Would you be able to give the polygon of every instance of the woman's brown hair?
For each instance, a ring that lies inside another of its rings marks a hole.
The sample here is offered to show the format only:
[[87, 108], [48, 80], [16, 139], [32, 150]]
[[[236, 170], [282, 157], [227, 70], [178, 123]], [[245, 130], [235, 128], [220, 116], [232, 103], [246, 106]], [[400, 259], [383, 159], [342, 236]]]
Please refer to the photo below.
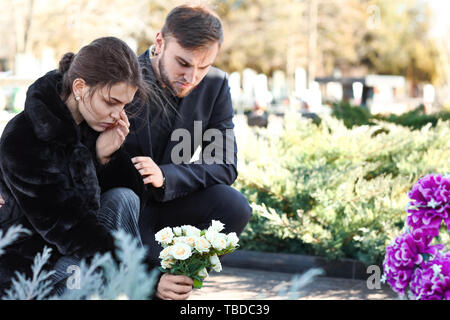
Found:
[[143, 78], [142, 71], [137, 56], [129, 46], [123, 41], [114, 37], [105, 37], [94, 40], [92, 43], [83, 47], [77, 54], [71, 53], [66, 53], [62, 58], [59, 64], [59, 71], [63, 76], [61, 95], [65, 102], [72, 93], [72, 85], [75, 79], [79, 78], [83, 79], [90, 88], [90, 96], [99, 88], [106, 87], [110, 88], [117, 83], [124, 82], [138, 89], [137, 94], [140, 100], [140, 104], [143, 105], [148, 102], [151, 94], [150, 89]]

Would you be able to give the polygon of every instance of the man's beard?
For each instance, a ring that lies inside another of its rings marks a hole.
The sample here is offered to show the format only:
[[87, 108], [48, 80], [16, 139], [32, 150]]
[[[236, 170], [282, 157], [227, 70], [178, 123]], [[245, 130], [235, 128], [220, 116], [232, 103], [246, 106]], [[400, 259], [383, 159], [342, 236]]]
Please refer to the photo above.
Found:
[[193, 87], [187, 91], [179, 90], [176, 89], [170, 80], [167, 72], [164, 66], [163, 60], [163, 53], [158, 61], [158, 68], [160, 79], [161, 82], [167, 87], [171, 94], [178, 97], [178, 98], [182, 98], [188, 95], [196, 87]]

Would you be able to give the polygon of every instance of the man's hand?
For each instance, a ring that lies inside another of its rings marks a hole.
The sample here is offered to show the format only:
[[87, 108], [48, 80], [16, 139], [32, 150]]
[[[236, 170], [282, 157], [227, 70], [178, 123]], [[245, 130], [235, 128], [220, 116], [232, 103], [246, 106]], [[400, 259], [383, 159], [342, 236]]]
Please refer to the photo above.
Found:
[[5, 202], [1, 195], [0, 196], [0, 209], [5, 203]]
[[157, 291], [156, 296], [161, 299], [168, 300], [186, 300], [189, 296], [192, 291], [193, 281], [192, 279], [186, 276], [180, 275], [171, 275], [166, 273], [161, 277], [157, 287]]
[[120, 114], [120, 118], [116, 124], [102, 132], [97, 139], [96, 143], [96, 147], [97, 157], [100, 163], [104, 164], [108, 162], [112, 154], [120, 148], [129, 132], [130, 123], [126, 114], [124, 109]]
[[162, 172], [158, 165], [149, 157], [136, 157], [131, 159], [135, 167], [144, 178], [144, 184], [152, 184], [154, 187], [159, 188], [163, 186], [164, 182], [164, 177]]

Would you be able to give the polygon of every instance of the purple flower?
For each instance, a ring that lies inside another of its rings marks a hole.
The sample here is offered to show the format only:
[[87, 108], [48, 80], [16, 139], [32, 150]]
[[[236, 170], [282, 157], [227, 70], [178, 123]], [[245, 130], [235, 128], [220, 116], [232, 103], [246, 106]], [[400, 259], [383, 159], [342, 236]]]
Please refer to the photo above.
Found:
[[433, 256], [437, 254], [438, 250], [442, 250], [444, 246], [439, 244], [438, 245], [430, 246], [430, 244], [435, 234], [434, 230], [422, 229], [418, 229], [403, 234], [396, 238], [392, 244], [386, 248], [386, 253], [383, 265], [387, 282], [389, 283], [393, 290], [404, 296], [405, 290], [408, 286], [412, 276], [414, 269], [424, 261], [423, 254], [427, 254]]
[[434, 201], [438, 204], [446, 203], [450, 202], [450, 178], [444, 177], [441, 175], [429, 174], [418, 180], [411, 190], [408, 194], [409, 198], [415, 202], [415, 205], [428, 206], [430, 202]]
[[415, 229], [410, 232], [416, 246], [416, 251], [423, 254], [436, 255], [438, 251], [443, 249], [444, 247], [443, 245], [439, 244], [432, 246], [430, 244], [434, 237], [438, 236], [439, 231], [435, 229]]
[[393, 244], [387, 247], [383, 264], [386, 280], [397, 293], [404, 295], [407, 288], [410, 288], [412, 297], [423, 300], [450, 300], [450, 253], [443, 254], [438, 251], [444, 248], [443, 244], [430, 245], [434, 237], [438, 236], [442, 220], [446, 223], [450, 232], [450, 175], [444, 176], [431, 174], [422, 178], [416, 183], [408, 194], [411, 200], [408, 205], [407, 211], [409, 215], [406, 220], [409, 230], [395, 239]]
[[411, 292], [416, 299], [423, 300], [450, 300], [450, 253], [438, 254], [433, 260], [422, 263], [420, 267], [415, 270], [411, 278]]
[[434, 229], [440, 230], [439, 229], [443, 219], [447, 225], [450, 232], [450, 177], [439, 175], [430, 174], [422, 178], [416, 183], [408, 194], [408, 195], [411, 200], [407, 212], [410, 214], [407, 218], [407, 224], [413, 228]]
[[406, 288], [408, 287], [411, 276], [416, 265], [421, 263], [423, 259], [418, 248], [426, 244], [422, 236], [418, 241], [412, 233], [405, 233], [396, 238], [392, 244], [386, 248], [386, 253], [383, 266], [387, 282], [389, 283], [393, 290], [400, 294], [404, 294]]

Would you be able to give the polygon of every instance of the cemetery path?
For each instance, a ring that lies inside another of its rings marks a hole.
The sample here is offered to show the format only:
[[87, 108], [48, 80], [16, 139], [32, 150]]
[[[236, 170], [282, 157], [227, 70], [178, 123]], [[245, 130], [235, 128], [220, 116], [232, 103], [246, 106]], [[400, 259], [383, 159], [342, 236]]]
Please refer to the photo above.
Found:
[[399, 297], [387, 286], [382, 284], [380, 289], [369, 289], [365, 280], [355, 280], [342, 278], [316, 277], [313, 282], [299, 290], [292, 289], [292, 281], [295, 274], [248, 269], [244, 269], [224, 266], [222, 272], [218, 273], [212, 272], [205, 281], [202, 289], [194, 290], [189, 299], [190, 300], [280, 300], [290, 299], [311, 300], [387, 300], [396, 299]]

